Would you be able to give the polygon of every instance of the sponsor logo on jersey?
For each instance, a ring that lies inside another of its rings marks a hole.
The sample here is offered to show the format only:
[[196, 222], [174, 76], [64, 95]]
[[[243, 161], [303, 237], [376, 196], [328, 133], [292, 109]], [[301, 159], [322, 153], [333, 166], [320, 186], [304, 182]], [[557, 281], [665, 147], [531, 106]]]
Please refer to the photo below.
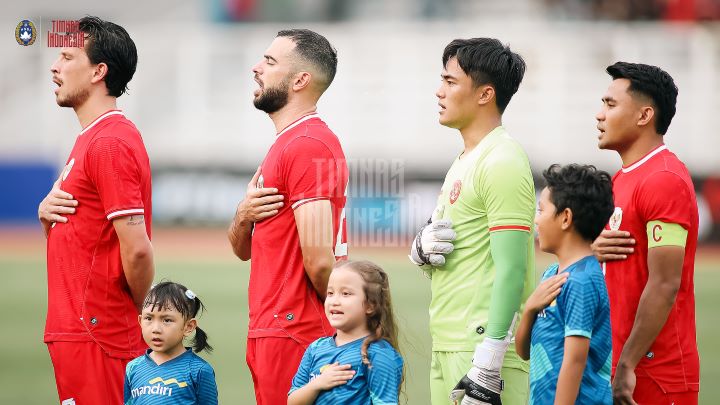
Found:
[[22, 46], [28, 46], [32, 45], [35, 41], [37, 37], [37, 31], [33, 22], [29, 20], [23, 20], [18, 23], [15, 32], [15, 38], [18, 44]]
[[183, 388], [187, 387], [187, 382], [179, 382], [174, 378], [164, 380], [159, 376], [148, 381], [149, 385], [142, 386], [137, 388], [133, 388], [131, 391], [132, 399], [143, 395], [172, 396], [173, 389], [172, 384], [176, 384], [178, 388]]
[[453, 204], [456, 202], [460, 195], [461, 190], [462, 186], [462, 181], [457, 179], [454, 183], [449, 195], [450, 203]]

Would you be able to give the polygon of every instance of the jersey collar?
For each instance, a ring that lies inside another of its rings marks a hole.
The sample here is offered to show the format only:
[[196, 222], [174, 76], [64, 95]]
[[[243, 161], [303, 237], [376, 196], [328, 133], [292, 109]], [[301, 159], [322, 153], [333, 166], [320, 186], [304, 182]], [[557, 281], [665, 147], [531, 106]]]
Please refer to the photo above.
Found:
[[308, 114], [301, 117], [292, 123], [287, 126], [276, 135], [276, 138], [280, 136], [299, 125], [301, 123], [313, 118], [317, 118], [319, 117], [317, 113], [313, 111], [313, 113]]
[[647, 155], [638, 161], [628, 166], [621, 169], [623, 173], [628, 173], [635, 169], [639, 167], [650, 159], [654, 156], [662, 151], [667, 149], [667, 145], [663, 144], [647, 154]]
[[117, 115], [123, 115], [124, 117], [124, 113], [120, 110], [110, 110], [97, 118], [81, 131], [79, 135], [82, 135], [88, 131], [98, 123], [106, 118], [110, 116]]

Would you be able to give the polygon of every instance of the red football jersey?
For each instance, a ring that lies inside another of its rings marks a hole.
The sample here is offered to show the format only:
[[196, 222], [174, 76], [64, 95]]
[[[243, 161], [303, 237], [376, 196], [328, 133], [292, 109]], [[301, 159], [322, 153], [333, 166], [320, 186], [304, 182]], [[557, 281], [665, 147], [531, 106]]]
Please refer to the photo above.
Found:
[[345, 209], [348, 172], [346, 160], [338, 138], [315, 113], [300, 118], [279, 133], [262, 164], [258, 187], [275, 187], [284, 197], [284, 205], [277, 215], [256, 223], [253, 231], [251, 254], [251, 271], [249, 285], [249, 337], [290, 337], [306, 346], [320, 337], [332, 335], [333, 330], [326, 318], [323, 305], [304, 269], [303, 259], [293, 210], [305, 203], [318, 200], [329, 200], [332, 208], [335, 254], [337, 259], [346, 258], [347, 252]]
[[99, 117], [79, 134], [62, 175], [61, 188], [72, 195], [78, 202], [76, 213], [67, 216], [69, 222], [53, 224], [47, 239], [48, 307], [44, 341], [96, 341], [111, 357], [134, 358], [141, 354], [146, 346], [142, 338], [135, 307], [123, 271], [118, 238], [112, 223], [115, 218], [131, 215], [144, 215], [148, 237], [151, 232], [151, 175], [149, 159], [140, 134], [134, 125], [120, 111], [112, 110]]
[[628, 231], [636, 241], [635, 252], [623, 260], [606, 262], [606, 279], [610, 301], [613, 344], [613, 375], [624, 345], [632, 330], [640, 298], [648, 280], [648, 240], [646, 228], [647, 223], [654, 220], [681, 225], [688, 233], [686, 242], [681, 285], [667, 321], [646, 355], [637, 366], [636, 374], [650, 376], [667, 392], [699, 391], [699, 361], [696, 340], [694, 281], [694, 264], [698, 233], [698, 211], [693, 184], [686, 166], [663, 144], [637, 162], [620, 170], [613, 178], [613, 190], [616, 209], [609, 222], [609, 228]]

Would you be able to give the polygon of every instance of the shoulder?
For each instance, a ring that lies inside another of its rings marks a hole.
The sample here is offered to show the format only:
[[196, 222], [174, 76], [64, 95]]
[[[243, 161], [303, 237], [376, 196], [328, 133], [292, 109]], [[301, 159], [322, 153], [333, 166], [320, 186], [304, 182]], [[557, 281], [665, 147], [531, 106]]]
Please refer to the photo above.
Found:
[[566, 283], [566, 289], [572, 289], [586, 292], [598, 289], [598, 280], [601, 280], [604, 286], [604, 279], [602, 273], [602, 269], [597, 259], [593, 256], [588, 256], [580, 261], [572, 265], [572, 269], [569, 269], [570, 274]]
[[126, 368], [126, 373], [127, 375], [131, 374], [134, 370], [141, 366], [144, 359], [145, 355], [136, 358], [127, 363]]
[[541, 281], [543, 281], [557, 274], [557, 272], [559, 265], [556, 263], [549, 265], [548, 267], [543, 273], [542, 278], [541, 276]]
[[368, 349], [368, 356], [371, 362], [371, 363], [376, 360], [382, 360], [389, 364], [393, 364], [397, 366], [402, 366], [403, 362], [402, 356], [400, 354], [387, 340], [381, 338], [381, 340], [371, 343]]

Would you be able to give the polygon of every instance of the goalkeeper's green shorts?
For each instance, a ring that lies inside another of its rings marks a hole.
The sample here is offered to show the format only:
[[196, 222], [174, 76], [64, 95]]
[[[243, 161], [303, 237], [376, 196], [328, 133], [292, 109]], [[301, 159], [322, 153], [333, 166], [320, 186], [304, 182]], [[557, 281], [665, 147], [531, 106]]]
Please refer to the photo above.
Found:
[[[432, 405], [447, 405], [451, 404], [449, 397], [451, 391], [460, 380], [471, 368], [473, 352], [433, 352], [431, 361], [430, 378], [431, 400]], [[502, 405], [527, 405], [529, 398], [529, 375], [528, 370], [508, 367], [502, 367], [501, 374], [504, 381], [504, 389], [501, 394]]]

